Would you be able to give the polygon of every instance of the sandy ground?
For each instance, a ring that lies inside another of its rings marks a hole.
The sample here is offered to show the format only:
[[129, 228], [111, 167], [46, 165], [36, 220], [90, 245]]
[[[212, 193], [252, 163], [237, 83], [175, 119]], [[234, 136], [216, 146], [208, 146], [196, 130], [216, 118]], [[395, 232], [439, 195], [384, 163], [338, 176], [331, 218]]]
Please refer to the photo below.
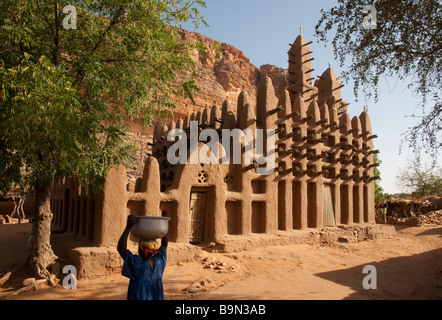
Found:
[[[341, 300], [345, 299], [364, 300], [442, 299], [442, 226], [432, 227], [397, 227], [397, 234], [396, 238], [357, 243], [340, 243], [322, 246], [297, 245], [270, 247], [232, 254], [209, 253], [198, 261], [167, 267], [164, 276], [165, 300]], [[24, 270], [14, 276], [0, 288], [0, 299], [13, 300], [125, 300], [128, 280], [118, 273], [94, 280], [78, 280], [77, 290], [66, 290], [59, 284], [54, 289], [42, 284], [38, 289], [15, 296], [10, 295], [22, 286], [21, 281], [28, 276]], [[21, 225], [0, 225], [0, 272], [26, 255], [26, 243], [32, 227], [29, 223]], [[363, 288], [363, 280], [368, 275], [363, 273], [363, 268], [368, 265], [375, 266], [377, 273], [377, 290], [367, 290]]]

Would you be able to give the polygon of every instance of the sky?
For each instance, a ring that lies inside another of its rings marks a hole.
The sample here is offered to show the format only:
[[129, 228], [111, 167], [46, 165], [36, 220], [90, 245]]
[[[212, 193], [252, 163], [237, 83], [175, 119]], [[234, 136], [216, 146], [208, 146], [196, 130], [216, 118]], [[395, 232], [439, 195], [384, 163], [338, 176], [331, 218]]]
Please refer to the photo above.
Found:
[[[328, 68], [329, 62], [339, 78], [345, 67], [341, 68], [335, 59], [331, 42], [332, 32], [328, 43], [319, 43], [314, 34], [314, 28], [320, 17], [322, 9], [326, 10], [337, 4], [336, 0], [312, 0], [308, 1], [290, 0], [205, 0], [207, 8], [200, 8], [201, 14], [210, 27], [201, 26], [196, 32], [201, 33], [219, 42], [223, 42], [234, 46], [245, 54], [252, 64], [259, 68], [262, 64], [269, 64], [284, 68], [288, 67], [288, 56], [289, 44], [293, 43], [302, 28], [302, 33], [308, 42], [313, 41], [309, 46], [315, 59], [311, 65], [315, 69], [314, 76], [319, 76]], [[408, 82], [385, 76], [379, 83], [379, 103], [372, 100], [367, 101], [361, 90], [359, 101], [355, 100], [352, 83], [346, 83], [341, 79], [342, 83], [347, 85], [341, 90], [342, 98], [350, 104], [348, 111], [351, 117], [360, 115], [364, 106], [367, 106], [372, 124], [373, 133], [380, 137], [374, 141], [376, 149], [380, 151], [379, 157], [382, 162], [380, 169], [382, 179], [380, 183], [386, 193], [399, 193], [405, 191], [396, 185], [396, 178], [399, 168], [406, 166], [413, 156], [406, 143], [400, 148], [403, 135], [416, 121], [408, 116], [420, 112], [419, 101], [407, 87]], [[361, 25], [364, 17], [361, 6]], [[191, 31], [195, 31], [190, 25], [185, 27]]]

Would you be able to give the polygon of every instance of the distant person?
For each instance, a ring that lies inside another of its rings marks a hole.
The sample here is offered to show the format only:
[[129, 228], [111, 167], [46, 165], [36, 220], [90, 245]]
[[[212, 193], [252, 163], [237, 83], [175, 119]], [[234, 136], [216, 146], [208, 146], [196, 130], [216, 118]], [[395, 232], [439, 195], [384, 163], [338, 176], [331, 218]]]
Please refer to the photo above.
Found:
[[[138, 222], [138, 217], [130, 215], [127, 220], [127, 225], [118, 243], [118, 251], [124, 262], [122, 271], [122, 275], [130, 279], [127, 296], [127, 300], [164, 300], [163, 282], [162, 279], [166, 265], [167, 259], [166, 253], [168, 244], [168, 234], [161, 239], [161, 247], [156, 240], [146, 239], [139, 241], [138, 250], [138, 255], [135, 255], [127, 249], [127, 242], [128, 236], [132, 228]], [[166, 217], [165, 213], [163, 210], [163, 217]]]
[[381, 224], [387, 224], [387, 221], [386, 216], [387, 218], [388, 202], [385, 200], [381, 200], [383, 201], [379, 201], [376, 205], [376, 207], [379, 213], [378, 212], [379, 219]]

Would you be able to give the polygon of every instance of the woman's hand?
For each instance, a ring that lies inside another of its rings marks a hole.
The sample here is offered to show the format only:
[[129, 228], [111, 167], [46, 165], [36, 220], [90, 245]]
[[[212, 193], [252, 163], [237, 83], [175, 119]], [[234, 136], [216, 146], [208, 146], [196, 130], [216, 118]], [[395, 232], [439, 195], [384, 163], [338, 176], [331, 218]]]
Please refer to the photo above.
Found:
[[124, 261], [126, 259], [127, 245], [127, 241], [131, 228], [137, 223], [139, 218], [137, 216], [129, 215], [127, 218], [127, 224], [125, 229], [119, 240], [117, 247], [117, 250]]
[[138, 217], [133, 215], [129, 215], [127, 219], [127, 228], [131, 229], [138, 221], [139, 218]]

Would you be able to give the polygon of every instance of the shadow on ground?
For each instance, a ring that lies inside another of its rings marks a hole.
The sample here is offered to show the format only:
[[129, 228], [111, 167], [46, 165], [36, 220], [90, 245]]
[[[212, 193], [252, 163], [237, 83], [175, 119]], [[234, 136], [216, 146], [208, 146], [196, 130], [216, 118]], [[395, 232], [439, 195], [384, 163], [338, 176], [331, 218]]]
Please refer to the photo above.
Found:
[[[315, 275], [319, 277], [350, 288], [355, 291], [345, 299], [356, 300], [364, 299], [387, 300], [431, 300], [442, 299], [442, 249], [435, 250], [415, 255], [388, 259], [383, 261], [366, 264], [351, 268], [316, 274]], [[362, 272], [367, 265], [373, 265], [376, 269], [377, 290], [365, 290], [363, 284], [364, 278], [374, 275], [372, 272], [365, 274]], [[429, 235], [428, 232], [433, 235], [436, 232], [441, 233], [442, 229], [436, 229], [423, 232], [421, 235]]]

